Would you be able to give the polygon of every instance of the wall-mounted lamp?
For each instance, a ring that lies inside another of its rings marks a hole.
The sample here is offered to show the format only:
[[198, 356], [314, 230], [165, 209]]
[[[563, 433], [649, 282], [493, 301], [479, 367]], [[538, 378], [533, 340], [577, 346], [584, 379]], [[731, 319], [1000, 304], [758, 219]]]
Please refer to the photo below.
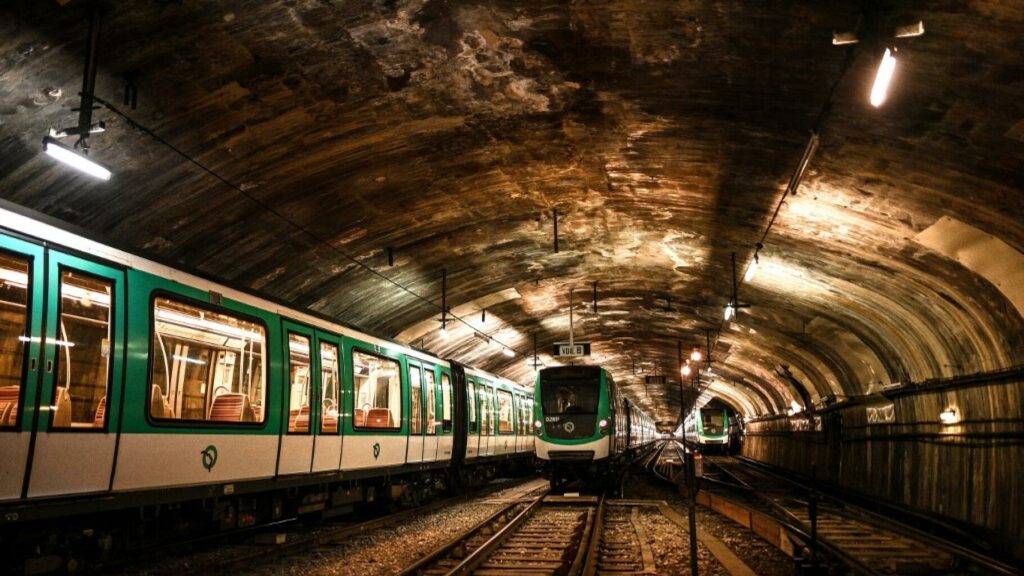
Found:
[[940, 413], [939, 417], [942, 424], [947, 425], [953, 425], [959, 423], [960, 419], [958, 411], [955, 407], [949, 407]]

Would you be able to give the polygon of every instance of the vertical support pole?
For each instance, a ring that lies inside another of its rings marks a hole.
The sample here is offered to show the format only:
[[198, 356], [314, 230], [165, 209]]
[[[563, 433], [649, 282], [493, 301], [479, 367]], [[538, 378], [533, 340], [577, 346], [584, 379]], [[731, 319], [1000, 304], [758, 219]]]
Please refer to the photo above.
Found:
[[557, 253], [559, 252], [558, 223], [558, 209], [554, 207], [553, 212], [554, 241], [554, 252]]
[[441, 272], [442, 276], [442, 285], [441, 289], [442, 293], [441, 297], [442, 315], [442, 329], [446, 329], [446, 318], [448, 310], [446, 296], [447, 298], [447, 271], [443, 268]]
[[98, 4], [94, 2], [90, 8], [89, 33], [79, 111], [78, 134], [79, 138], [78, 142], [84, 153], [88, 153], [88, 139], [92, 126], [93, 97], [98, 63], [98, 51], [100, 32], [100, 10]]
[[689, 490], [689, 508], [688, 512], [689, 520], [690, 572], [692, 576], [698, 576], [698, 558], [697, 554], [698, 548], [696, 528], [696, 505], [697, 483], [695, 471], [695, 453], [691, 450], [687, 455], [687, 460], [686, 464]]
[[810, 553], [812, 570], [817, 573], [818, 562], [817, 545], [817, 526], [818, 504], [817, 492], [815, 488], [816, 478], [816, 463], [812, 462], [811, 474], [812, 482], [812, 491], [809, 500], [809, 513], [811, 533], [810, 538]]

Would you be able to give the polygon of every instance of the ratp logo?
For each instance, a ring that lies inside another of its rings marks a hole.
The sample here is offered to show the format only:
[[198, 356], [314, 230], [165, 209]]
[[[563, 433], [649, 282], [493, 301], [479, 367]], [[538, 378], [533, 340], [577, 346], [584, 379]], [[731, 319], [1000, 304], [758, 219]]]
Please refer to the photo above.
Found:
[[569, 421], [564, 424], [564, 429], [567, 433], [571, 433], [574, 431], [575, 427], [574, 423], [571, 421]]
[[218, 451], [214, 445], [210, 445], [202, 451], [201, 450], [202, 465], [208, 472], [212, 472], [212, 468], [216, 465], [218, 458]]
[[372, 448], [375, 461], [379, 456], [381, 451], [381, 447], [379, 443], [379, 442], [374, 444]]

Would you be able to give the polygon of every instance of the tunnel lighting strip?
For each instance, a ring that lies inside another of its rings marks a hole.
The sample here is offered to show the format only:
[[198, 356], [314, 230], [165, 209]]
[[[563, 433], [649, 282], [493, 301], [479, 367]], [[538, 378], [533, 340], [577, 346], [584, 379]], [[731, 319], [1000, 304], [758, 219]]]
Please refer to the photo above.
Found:
[[[337, 246], [294, 221], [268, 203], [249, 193], [240, 186], [228, 180], [159, 135], [153, 130], [141, 124], [117, 107], [99, 96], [92, 95], [94, 100], [116, 115], [125, 120], [129, 125], [145, 134], [185, 160], [245, 198], [313, 241], [358, 267], [381, 279], [429, 306], [442, 310], [445, 316], [459, 322], [472, 329], [473, 327], [467, 320], [446, 310], [435, 301], [423, 296], [345, 252]], [[495, 339], [496, 343], [515, 352], [516, 350]], [[448, 332], [445, 321], [442, 325], [442, 336]], [[540, 365], [547, 365], [541, 360]]]

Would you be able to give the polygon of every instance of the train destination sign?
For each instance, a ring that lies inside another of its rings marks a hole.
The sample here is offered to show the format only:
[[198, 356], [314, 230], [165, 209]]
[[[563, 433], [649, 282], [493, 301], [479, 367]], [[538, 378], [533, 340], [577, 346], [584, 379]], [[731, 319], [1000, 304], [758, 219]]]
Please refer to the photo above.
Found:
[[553, 346], [553, 356], [557, 357], [590, 356], [591, 352], [591, 346], [590, 342], [575, 342], [571, 345], [567, 342], [556, 342]]

